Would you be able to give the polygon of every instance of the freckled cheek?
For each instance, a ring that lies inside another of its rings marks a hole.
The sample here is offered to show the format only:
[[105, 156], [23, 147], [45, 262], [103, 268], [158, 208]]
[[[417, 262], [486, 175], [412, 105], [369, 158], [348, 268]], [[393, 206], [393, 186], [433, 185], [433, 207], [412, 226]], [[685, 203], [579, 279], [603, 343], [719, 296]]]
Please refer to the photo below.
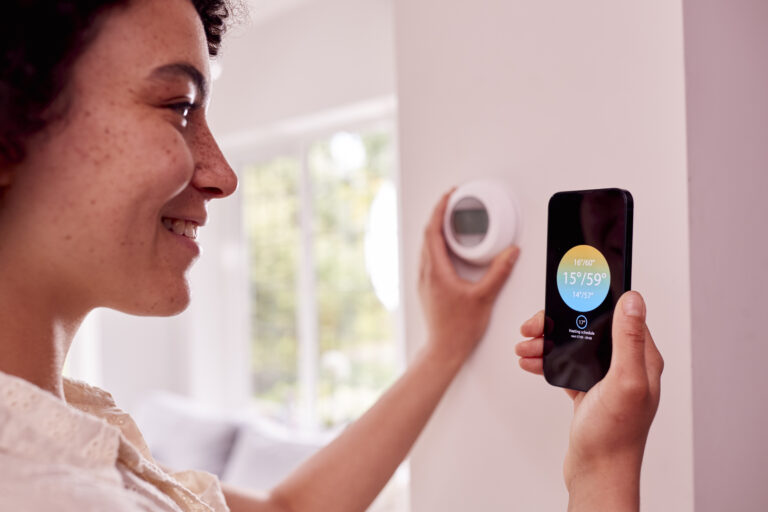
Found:
[[[104, 172], [102, 178], [111, 179], [117, 187], [146, 188], [141, 193], [146, 194], [174, 195], [174, 191], [181, 190], [191, 180], [194, 169], [194, 161], [184, 136], [167, 120], [155, 114], [139, 118], [132, 112], [117, 111], [101, 116], [97, 119], [84, 119], [82, 132], [91, 132], [86, 136], [78, 137], [77, 151], [81, 160]], [[113, 119], [122, 119], [121, 123], [113, 123]]]
[[[172, 127], [166, 129], [124, 132], [118, 129], [106, 128], [110, 133], [103, 133], [106, 150], [89, 152], [91, 162], [88, 180], [77, 187], [76, 193], [70, 195], [66, 209], [78, 222], [67, 222], [63, 219], [58, 219], [61, 224], [69, 229], [74, 226], [78, 233], [63, 233], [65, 237], [70, 234], [81, 241], [98, 241], [101, 247], [100, 252], [117, 249], [123, 251], [144, 241], [141, 234], [146, 229], [155, 230], [154, 219], [170, 199], [182, 191], [188, 184], [193, 173], [194, 162], [183, 138]], [[103, 161], [98, 164], [93, 158]]]
[[152, 198], [164, 202], [181, 192], [191, 181], [194, 171], [194, 161], [186, 142], [180, 133], [166, 126], [165, 130], [160, 130], [153, 133], [148, 131], [144, 137], [134, 145], [135, 156], [134, 167], [131, 171], [133, 178], [132, 188], [145, 197]]
[[178, 139], [176, 143], [165, 149], [167, 158], [167, 167], [172, 176], [177, 180], [185, 185], [191, 181], [194, 173], [195, 162], [191, 152], [187, 144], [183, 139]]
[[158, 190], [170, 195], [174, 196], [183, 190], [190, 182], [194, 173], [194, 160], [187, 144], [181, 134], [175, 133], [160, 139], [151, 140], [147, 142], [147, 156], [152, 155], [149, 164], [153, 171], [149, 177], [154, 183]]
[[45, 151], [46, 164], [35, 179], [28, 185], [38, 204], [46, 204], [46, 208], [38, 208], [28, 232], [38, 232], [50, 251], [64, 251], [76, 259], [88, 262], [119, 260], [129, 248], [150, 244], [146, 232], [157, 229], [156, 217], [168, 201], [188, 186], [194, 171], [194, 159], [182, 134], [165, 121], [114, 123], [112, 119], [124, 119], [128, 116], [89, 116], [72, 121], [65, 134], [55, 140]]

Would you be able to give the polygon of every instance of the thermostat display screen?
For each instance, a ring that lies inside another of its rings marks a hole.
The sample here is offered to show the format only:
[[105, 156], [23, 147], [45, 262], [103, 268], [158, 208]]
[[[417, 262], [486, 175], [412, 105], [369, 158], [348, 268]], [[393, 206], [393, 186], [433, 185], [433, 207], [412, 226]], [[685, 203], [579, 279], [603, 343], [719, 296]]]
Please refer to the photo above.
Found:
[[505, 183], [486, 180], [479, 180], [463, 184], [450, 194], [441, 220], [442, 228], [446, 243], [452, 254], [456, 258], [457, 270], [468, 272], [463, 277], [473, 280], [469, 275], [478, 276], [483, 267], [491, 263], [493, 258], [514, 242], [519, 222], [519, 214], [516, 203], [507, 191]]
[[452, 227], [455, 233], [460, 234], [485, 234], [488, 230], [489, 220], [487, 211], [484, 209], [467, 209], [465, 210], [454, 210], [452, 217]]

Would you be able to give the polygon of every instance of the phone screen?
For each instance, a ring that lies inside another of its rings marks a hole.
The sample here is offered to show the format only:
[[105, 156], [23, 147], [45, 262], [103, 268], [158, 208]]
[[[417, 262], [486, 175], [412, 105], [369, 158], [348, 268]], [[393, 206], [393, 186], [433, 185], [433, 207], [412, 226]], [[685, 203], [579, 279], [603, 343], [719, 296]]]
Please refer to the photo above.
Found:
[[605, 376], [610, 366], [613, 310], [621, 295], [631, 287], [631, 270], [633, 199], [629, 192], [621, 189], [600, 189], [557, 193], [550, 199], [548, 217], [544, 350], [544, 372], [547, 382], [557, 386], [586, 391]]

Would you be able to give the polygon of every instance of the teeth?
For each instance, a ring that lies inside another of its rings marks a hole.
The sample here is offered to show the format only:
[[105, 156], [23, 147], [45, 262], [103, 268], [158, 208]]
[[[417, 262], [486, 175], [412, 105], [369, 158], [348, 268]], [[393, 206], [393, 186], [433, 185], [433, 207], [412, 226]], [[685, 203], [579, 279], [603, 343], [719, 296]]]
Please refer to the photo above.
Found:
[[184, 235], [192, 239], [196, 239], [197, 235], [197, 227], [194, 223], [188, 222], [186, 224], [185, 232], [184, 230]]
[[175, 234], [185, 236], [191, 239], [197, 239], [198, 226], [196, 223], [179, 219], [173, 219], [165, 217], [161, 219], [164, 227]]
[[174, 219], [172, 226], [172, 230], [175, 234], [182, 235], [184, 234], [185, 230], [186, 222], [182, 220], [176, 219], [175, 221]]

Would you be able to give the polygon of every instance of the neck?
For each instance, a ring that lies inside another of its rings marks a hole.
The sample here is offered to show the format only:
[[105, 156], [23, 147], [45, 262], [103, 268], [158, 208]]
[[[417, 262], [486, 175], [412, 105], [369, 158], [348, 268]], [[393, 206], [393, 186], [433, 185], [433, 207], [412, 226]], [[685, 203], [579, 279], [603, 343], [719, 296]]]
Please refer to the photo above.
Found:
[[76, 311], [62, 306], [72, 304], [72, 300], [61, 300], [56, 298], [56, 294], [47, 293], [30, 285], [30, 281], [0, 271], [0, 280], [3, 284], [0, 296], [0, 371], [22, 378], [64, 400], [62, 371], [65, 359], [75, 334], [89, 310]]

